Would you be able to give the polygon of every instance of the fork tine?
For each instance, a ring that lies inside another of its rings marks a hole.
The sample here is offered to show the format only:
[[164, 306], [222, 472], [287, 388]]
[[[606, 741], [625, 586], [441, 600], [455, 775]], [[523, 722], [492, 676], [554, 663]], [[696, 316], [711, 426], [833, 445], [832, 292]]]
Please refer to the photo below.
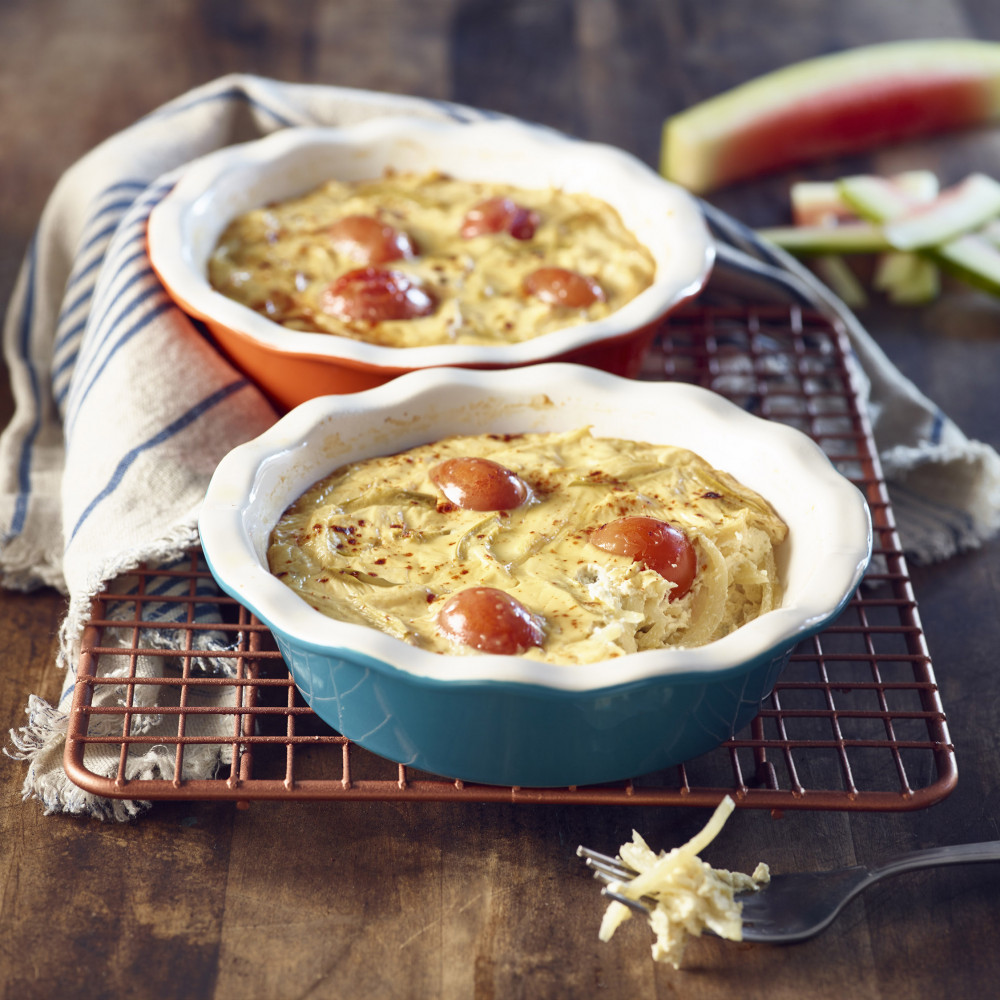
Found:
[[630, 872], [626, 869], [616, 865], [610, 865], [603, 862], [588, 858], [586, 861], [587, 867], [591, 869], [594, 873], [595, 878], [600, 878], [622, 882], [629, 881], [635, 877], [635, 873]]
[[605, 886], [601, 891], [604, 896], [621, 903], [634, 910], [648, 917], [651, 912], [651, 908], [640, 900], [633, 899], [621, 893], [614, 891]]
[[620, 881], [627, 881], [635, 877], [638, 873], [622, 863], [620, 859], [580, 846], [576, 852], [578, 856], [584, 858], [587, 866], [596, 871], [603, 872]]
[[600, 863], [607, 867], [614, 867], [626, 873], [632, 877], [637, 873], [633, 870], [627, 867], [619, 858], [606, 855], [583, 846], [578, 846], [576, 852], [577, 856]]
[[586, 864], [593, 872], [594, 878], [605, 883], [601, 891], [604, 896], [622, 903], [630, 908], [648, 916], [652, 910], [648, 903], [634, 899], [611, 889], [608, 883], [627, 882], [636, 877], [639, 873], [622, 863], [619, 858], [609, 856], [579, 845], [576, 854], [585, 859]]

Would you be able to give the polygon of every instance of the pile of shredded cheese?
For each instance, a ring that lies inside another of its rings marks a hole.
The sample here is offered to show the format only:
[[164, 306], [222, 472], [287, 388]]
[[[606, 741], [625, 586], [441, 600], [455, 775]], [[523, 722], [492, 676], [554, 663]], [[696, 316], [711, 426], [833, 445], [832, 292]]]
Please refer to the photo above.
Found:
[[[647, 921], [657, 938], [651, 950], [655, 961], [671, 963], [675, 969], [679, 968], [688, 936], [699, 936], [708, 929], [723, 939], [742, 941], [742, 904], [734, 898], [736, 893], [756, 889], [770, 880], [768, 865], [760, 863], [751, 876], [713, 868], [697, 856], [718, 835], [735, 806], [732, 798], [726, 795], [702, 831], [681, 847], [656, 855], [637, 832], [633, 831], [633, 840], [620, 848], [619, 860], [639, 874], [630, 881], [610, 883], [610, 889], [631, 899], [655, 902]], [[601, 941], [608, 941], [622, 922], [630, 917], [633, 911], [620, 901], [612, 901], [605, 912], [599, 934]]]

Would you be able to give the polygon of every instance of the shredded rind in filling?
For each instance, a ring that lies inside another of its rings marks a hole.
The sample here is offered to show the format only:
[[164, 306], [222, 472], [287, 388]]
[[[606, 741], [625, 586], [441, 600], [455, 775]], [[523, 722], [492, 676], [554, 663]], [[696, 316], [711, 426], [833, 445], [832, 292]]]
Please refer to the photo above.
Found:
[[[726, 795], [703, 830], [687, 843], [668, 852], [654, 853], [635, 830], [632, 841], [621, 846], [618, 859], [639, 874], [631, 881], [610, 883], [612, 890], [631, 899], [654, 901], [647, 921], [656, 936], [651, 952], [655, 961], [669, 963], [677, 970], [680, 966], [688, 939], [709, 930], [723, 939], [742, 941], [742, 905], [735, 897], [737, 893], [756, 890], [770, 881], [769, 866], [760, 862], [751, 876], [712, 867], [697, 856], [717, 837], [734, 808], [733, 799]], [[634, 913], [627, 905], [614, 899], [606, 909], [599, 932], [600, 941], [608, 942], [620, 924]]]
[[[441, 634], [435, 618], [449, 595], [474, 586], [494, 587], [509, 593], [544, 623], [545, 642], [522, 655], [547, 662], [570, 664], [595, 662], [642, 650], [706, 644], [779, 605], [782, 594], [774, 552], [786, 535], [786, 526], [762, 498], [686, 449], [610, 438], [596, 438], [585, 428], [566, 432], [450, 438], [397, 455], [365, 460], [341, 468], [313, 487], [289, 508], [272, 533], [268, 557], [270, 570], [317, 609], [333, 617], [377, 628], [421, 647], [443, 653], [476, 653]], [[670, 601], [671, 583], [657, 572], [590, 544], [589, 532], [603, 523], [633, 515], [656, 517], [681, 530], [693, 544], [699, 561], [694, 584], [684, 597]], [[428, 474], [442, 459], [470, 455], [486, 457], [517, 473], [530, 486], [530, 500], [512, 511], [465, 511], [446, 502]]]

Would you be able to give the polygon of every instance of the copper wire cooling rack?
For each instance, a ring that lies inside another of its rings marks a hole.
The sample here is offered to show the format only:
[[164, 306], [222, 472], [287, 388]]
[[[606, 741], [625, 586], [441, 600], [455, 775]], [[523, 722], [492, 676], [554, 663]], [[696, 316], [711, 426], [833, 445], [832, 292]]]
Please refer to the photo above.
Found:
[[[814, 438], [840, 470], [863, 490], [871, 507], [875, 532], [874, 565], [838, 622], [795, 650], [771, 697], [751, 725], [714, 751], [676, 768], [608, 785], [549, 789], [496, 787], [449, 780], [384, 761], [331, 730], [302, 702], [267, 629], [236, 602], [218, 593], [198, 550], [171, 567], [146, 567], [96, 600], [84, 637], [70, 717], [64, 765], [72, 781], [101, 796], [147, 800], [355, 799], [712, 806], [727, 792], [742, 806], [776, 809], [909, 810], [931, 805], [949, 793], [957, 780], [954, 753], [869, 425], [859, 404], [844, 334], [821, 316], [793, 308], [694, 308], [683, 311], [663, 328], [642, 377], [693, 382], [719, 392], [752, 412], [796, 426]], [[147, 767], [152, 748], [173, 762], [172, 778]], [[218, 766], [213, 779], [186, 777], [205, 758]]]

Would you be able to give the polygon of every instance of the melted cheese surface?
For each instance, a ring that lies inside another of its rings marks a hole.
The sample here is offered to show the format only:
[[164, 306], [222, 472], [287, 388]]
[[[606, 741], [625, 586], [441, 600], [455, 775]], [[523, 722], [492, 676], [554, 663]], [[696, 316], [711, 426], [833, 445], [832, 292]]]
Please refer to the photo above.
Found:
[[[347, 183], [332, 180], [304, 196], [248, 212], [234, 219], [224, 232], [209, 262], [209, 281], [216, 290], [291, 329], [337, 335], [391, 347], [461, 344], [493, 345], [523, 341], [570, 326], [599, 319], [619, 309], [652, 283], [656, 266], [649, 251], [639, 243], [610, 205], [591, 196], [557, 190], [524, 190], [505, 185], [468, 182], [436, 174], [392, 174], [374, 180]], [[429, 316], [375, 323], [347, 322], [324, 311], [322, 293], [338, 276], [358, 268], [357, 261], [334, 250], [326, 233], [332, 224], [351, 215], [370, 215], [410, 235], [419, 255], [381, 265], [415, 278], [435, 295], [439, 307]], [[579, 309], [551, 305], [521, 292], [524, 276], [541, 267], [561, 267], [596, 278], [607, 299]], [[531, 240], [519, 240], [504, 232], [464, 238], [459, 234], [464, 216], [478, 201], [504, 195], [537, 213], [540, 222]]]
[[[521, 655], [553, 663], [591, 663], [644, 649], [702, 645], [726, 634], [779, 604], [782, 593], [774, 556], [788, 529], [765, 500], [693, 453], [681, 448], [592, 436], [587, 428], [569, 432], [450, 438], [399, 454], [352, 463], [316, 484], [288, 509], [272, 532], [268, 556], [270, 570], [318, 610], [338, 619], [372, 626], [434, 652], [483, 655], [447, 639], [437, 628], [436, 615], [449, 595], [476, 585], [505, 590], [544, 623], [545, 643]], [[693, 587], [683, 598], [669, 601], [672, 585], [657, 572], [590, 544], [588, 533], [603, 523], [633, 514], [658, 518], [682, 530], [695, 547], [699, 566]], [[471, 455], [492, 459], [517, 473], [530, 487], [529, 501], [510, 511], [467, 511], [447, 502], [430, 478], [430, 469], [446, 458]]]

